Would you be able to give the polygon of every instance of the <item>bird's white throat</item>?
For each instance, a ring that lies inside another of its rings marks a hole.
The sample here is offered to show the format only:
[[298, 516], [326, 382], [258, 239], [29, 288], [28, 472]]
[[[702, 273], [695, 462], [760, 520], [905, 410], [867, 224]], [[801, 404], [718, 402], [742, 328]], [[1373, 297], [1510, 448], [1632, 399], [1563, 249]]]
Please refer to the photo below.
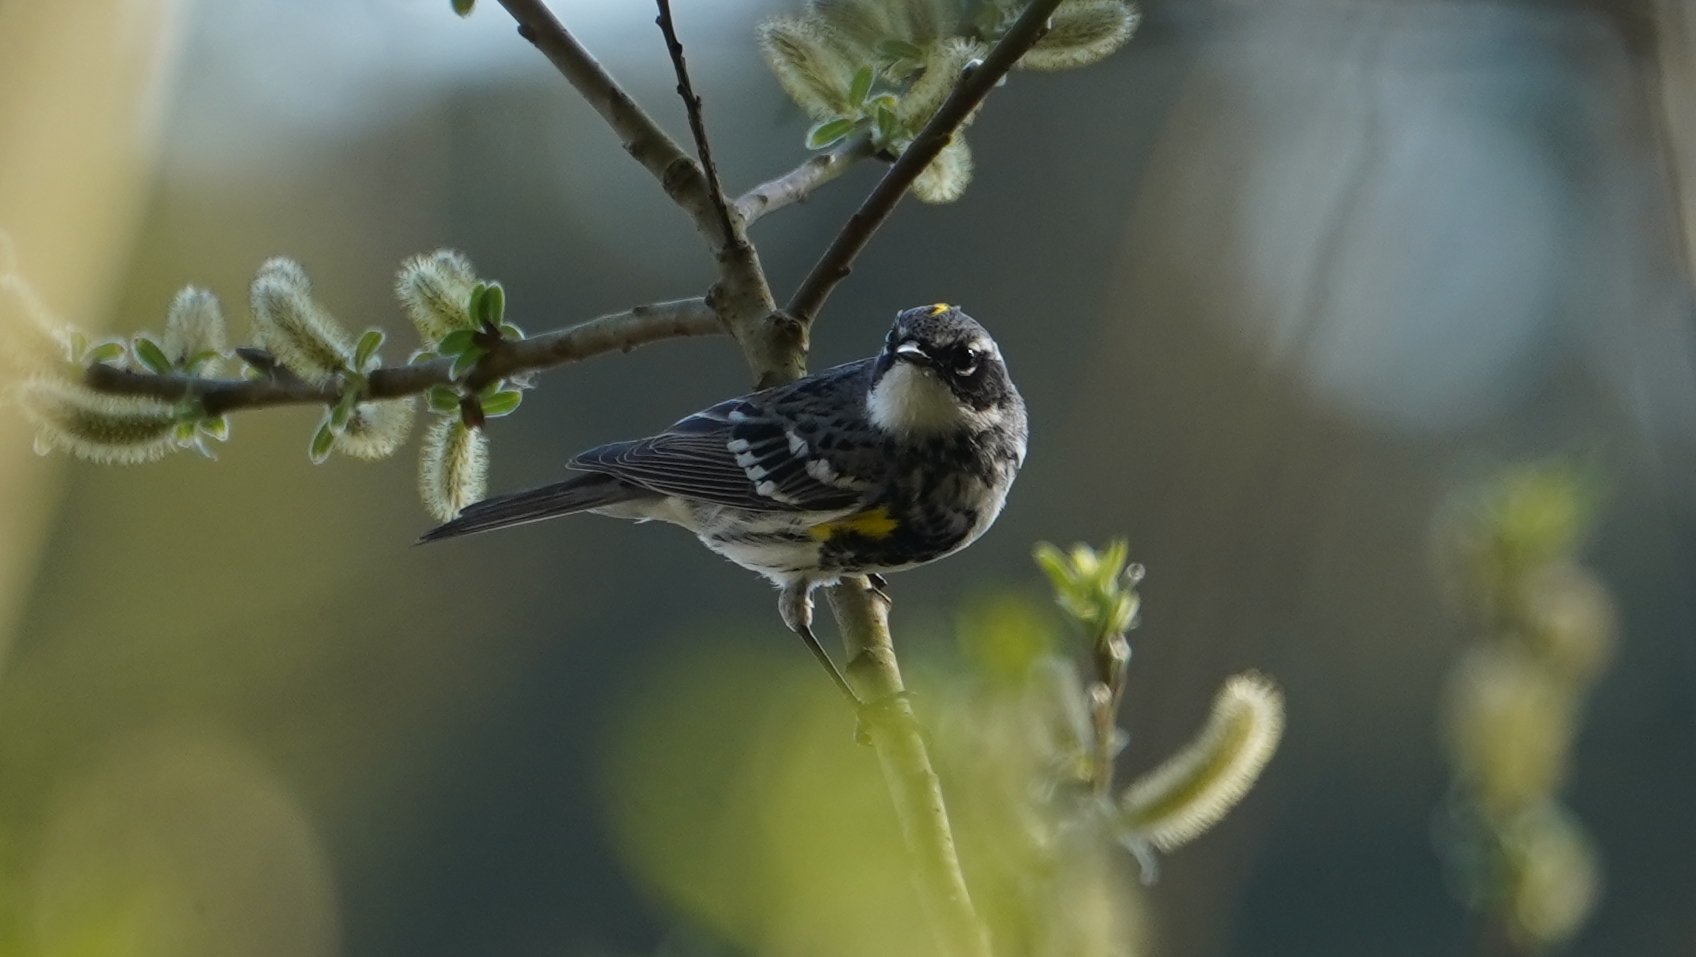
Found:
[[982, 415], [963, 404], [937, 376], [920, 367], [904, 361], [896, 361], [881, 377], [868, 395], [867, 407], [870, 420], [879, 429], [902, 438], [930, 436], [980, 427]]

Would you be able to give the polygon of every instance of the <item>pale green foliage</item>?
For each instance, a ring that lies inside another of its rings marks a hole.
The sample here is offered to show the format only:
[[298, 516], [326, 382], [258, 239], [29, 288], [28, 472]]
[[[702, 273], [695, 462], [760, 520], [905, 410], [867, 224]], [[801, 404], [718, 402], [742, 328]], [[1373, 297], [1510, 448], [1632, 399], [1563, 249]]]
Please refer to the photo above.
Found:
[[1123, 839], [1170, 851], [1211, 828], [1248, 792], [1277, 748], [1283, 729], [1283, 695], [1267, 678], [1251, 672], [1229, 678], [1215, 698], [1205, 729], [1188, 746], [1131, 785], [1121, 797]]
[[1142, 567], [1128, 564], [1128, 544], [1122, 539], [1116, 539], [1101, 551], [1081, 542], [1065, 553], [1050, 543], [1039, 543], [1034, 553], [1035, 560], [1048, 575], [1061, 608], [1095, 632], [1120, 633], [1128, 630], [1135, 622], [1140, 600], [1132, 587], [1142, 576]]
[[227, 326], [218, 301], [210, 291], [191, 286], [183, 289], [176, 295], [168, 311], [161, 344], [163, 352], [174, 368], [188, 374], [215, 377], [221, 373], [223, 357], [229, 352]]
[[310, 283], [298, 264], [286, 259], [272, 259], [263, 264], [252, 285], [250, 294], [255, 329], [259, 343], [291, 371], [309, 383], [320, 385], [327, 384], [351, 363], [354, 345], [351, 335], [312, 298]]
[[156, 460], [179, 448], [178, 433], [179, 415], [176, 406], [147, 397], [103, 395], [70, 380], [43, 376], [28, 381], [18, 392], [18, 404], [36, 430], [38, 451], [62, 451], [96, 463], [133, 464]]
[[1140, 20], [1140, 13], [1131, 5], [1121, 0], [1066, 0], [1055, 10], [1049, 30], [1018, 63], [1021, 68], [1049, 71], [1068, 69], [1090, 65], [1115, 52], [1131, 38]]
[[443, 337], [456, 330], [475, 328], [468, 307], [472, 291], [478, 280], [471, 262], [457, 250], [444, 249], [410, 258], [402, 266], [396, 278], [395, 293], [426, 346], [434, 347]]
[[[771, 18], [757, 28], [761, 51], [786, 92], [815, 121], [805, 138], [809, 149], [826, 149], [853, 135], [867, 135], [878, 152], [899, 157], [956, 86], [964, 68], [982, 58], [1023, 9], [1025, 4], [993, 0], [965, 4], [955, 0], [813, 0], [802, 15]], [[1061, 69], [1096, 62], [1127, 42], [1137, 23], [1136, 10], [1121, 0], [1068, 0], [1058, 8], [1048, 32], [1020, 63], [1034, 69]], [[958, 199], [969, 184], [973, 167], [971, 152], [961, 134], [972, 118], [968, 116], [949, 144], [912, 187], [916, 198], [937, 204]]]
[[453, 10], [459, 17], [467, 17], [473, 12], [475, 4], [475, 0], [451, 0]]
[[1451, 671], [1443, 711], [1443, 730], [1456, 785], [1439, 824], [1439, 848], [1460, 898], [1471, 907], [1493, 915], [1521, 945], [1536, 950], [1558, 945], [1579, 930], [1596, 903], [1600, 868], [1589, 838], [1559, 800], [1588, 689], [1604, 667], [1617, 638], [1616, 615], [1605, 585], [1578, 563], [1576, 553], [1600, 501], [1594, 472], [1568, 460], [1512, 470], [1449, 509], [1438, 542], [1454, 595], [1480, 632], [1481, 640], [1462, 655]]
[[467, 426], [456, 417], [442, 417], [433, 422], [425, 433], [420, 461], [419, 486], [421, 497], [430, 513], [440, 521], [450, 521], [467, 505], [482, 498], [485, 492], [488, 457], [487, 439], [482, 429]]
[[1575, 702], [1560, 683], [1521, 648], [1507, 642], [1494, 642], [1469, 649], [1451, 672], [1445, 713], [1446, 735], [1451, 761], [1487, 814], [1507, 816], [1521, 808], [1535, 805], [1559, 788], [1566, 775], [1567, 751], [1576, 723]]

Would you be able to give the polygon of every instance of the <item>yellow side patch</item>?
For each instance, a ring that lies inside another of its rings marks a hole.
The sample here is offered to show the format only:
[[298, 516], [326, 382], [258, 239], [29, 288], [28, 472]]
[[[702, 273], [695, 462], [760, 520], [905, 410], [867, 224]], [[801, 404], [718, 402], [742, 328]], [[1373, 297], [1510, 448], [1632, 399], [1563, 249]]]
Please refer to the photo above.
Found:
[[947, 303], [936, 303], [931, 306], [930, 311], [930, 315], [935, 316], [947, 311], [953, 307]]
[[888, 538], [898, 528], [899, 522], [891, 517], [887, 508], [882, 506], [841, 519], [813, 526], [809, 530], [810, 537], [823, 543], [840, 534], [855, 534], [874, 539]]

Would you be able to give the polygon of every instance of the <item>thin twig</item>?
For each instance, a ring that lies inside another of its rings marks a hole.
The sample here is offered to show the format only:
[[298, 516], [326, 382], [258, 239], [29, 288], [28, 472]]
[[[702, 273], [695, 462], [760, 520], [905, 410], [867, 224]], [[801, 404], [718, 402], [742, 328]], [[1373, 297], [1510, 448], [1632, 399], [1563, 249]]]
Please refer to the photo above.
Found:
[[997, 83], [1045, 33], [1051, 15], [1062, 0], [1034, 0], [981, 63], [967, 69], [951, 93], [841, 231], [789, 301], [785, 311], [804, 326], [808, 326], [837, 284], [849, 275], [853, 262], [920, 174], [936, 158]]
[[[639, 346], [667, 339], [725, 334], [723, 324], [702, 297], [643, 306], [591, 320], [569, 328], [514, 341], [497, 342], [464, 382], [473, 391], [499, 379], [549, 368], [611, 352], [627, 352]], [[213, 379], [136, 372], [96, 363], [85, 373], [85, 384], [99, 392], [147, 396], [172, 401], [199, 396], [206, 414], [214, 416], [233, 411], [296, 404], [335, 404], [340, 398], [339, 386], [333, 382], [317, 387], [283, 371], [260, 379]], [[416, 365], [379, 368], [369, 374], [364, 395], [370, 399], [392, 399], [423, 392], [436, 385], [451, 383], [452, 359], [442, 359]]]
[[828, 590], [848, 658], [844, 673], [862, 699], [875, 704], [870, 730], [872, 743], [882, 765], [907, 845], [918, 870], [922, 905], [936, 928], [943, 957], [990, 957], [992, 952], [987, 930], [975, 911], [960, 866], [940, 783], [906, 693], [888, 626], [888, 606], [862, 577], [853, 577]]
[[711, 154], [710, 145], [704, 122], [702, 99], [694, 91], [686, 63], [683, 47], [675, 29], [669, 0], [656, 0], [659, 11], [655, 21], [662, 31], [678, 82], [677, 91], [685, 106], [691, 133], [696, 144], [698, 159], [703, 170], [710, 198], [719, 217], [723, 233], [722, 244], [727, 247], [740, 240], [738, 226], [733, 220]]
[[716, 248], [724, 241], [722, 223], [712, 201], [703, 169], [614, 80], [590, 52], [566, 29], [541, 0], [498, 0], [519, 24], [519, 34], [540, 50], [618, 135], [625, 150], [659, 180], [667, 195], [691, 218], [697, 230]]
[[739, 221], [717, 208], [703, 166], [685, 153], [619, 85], [540, 0], [498, 0], [519, 24], [519, 33], [540, 50], [618, 135], [626, 151], [657, 178], [668, 195], [688, 216], [716, 257], [718, 280], [707, 300], [741, 348], [758, 386], [766, 388], [805, 375], [806, 328], [777, 310], [755, 248], [747, 242]]
[[838, 177], [855, 163], [872, 155], [874, 150], [870, 133], [862, 133], [844, 140], [826, 152], [816, 154], [788, 173], [753, 188], [736, 201], [735, 211], [744, 228], [769, 213], [806, 200], [814, 189]]

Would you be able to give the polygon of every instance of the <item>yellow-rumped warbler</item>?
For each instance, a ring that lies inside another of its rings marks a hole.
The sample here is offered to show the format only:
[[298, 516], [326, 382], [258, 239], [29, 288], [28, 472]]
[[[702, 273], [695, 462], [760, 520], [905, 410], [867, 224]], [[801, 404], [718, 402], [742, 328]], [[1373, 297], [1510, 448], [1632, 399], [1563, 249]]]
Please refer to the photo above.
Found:
[[981, 325], [955, 307], [940, 303], [898, 313], [881, 354], [712, 406], [651, 437], [601, 446], [575, 456], [567, 467], [586, 473], [565, 481], [472, 504], [457, 517], [422, 536], [429, 541], [583, 512], [677, 524], [695, 533], [708, 548], [780, 586], [779, 612], [851, 699], [855, 697], [811, 631], [813, 588], [848, 575], [879, 575], [931, 562], [969, 545], [995, 521], [1027, 449], [1026, 411], [995, 343]]

